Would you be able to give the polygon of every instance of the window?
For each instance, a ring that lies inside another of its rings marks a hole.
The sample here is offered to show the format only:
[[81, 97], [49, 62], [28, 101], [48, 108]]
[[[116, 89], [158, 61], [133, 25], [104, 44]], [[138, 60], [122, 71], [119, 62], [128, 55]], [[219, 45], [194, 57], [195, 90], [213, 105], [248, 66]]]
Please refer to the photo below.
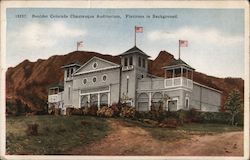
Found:
[[140, 68], [141, 66], [141, 57], [139, 57], [138, 62]]
[[85, 79], [87, 78], [83, 79], [83, 84], [86, 84], [87, 83], [87, 79]]
[[143, 68], [145, 68], [146, 64], [144, 63], [146, 63], [144, 58], [143, 60]]
[[107, 78], [107, 75], [103, 75], [102, 78], [103, 81], [105, 82]]
[[95, 83], [97, 79], [96, 77], [92, 77], [94, 78], [92, 79], [93, 83]]
[[144, 75], [142, 73], [141, 78], [144, 78]]
[[68, 89], [68, 100], [70, 100], [70, 95], [71, 97], [70, 93], [71, 95], [71, 86], [69, 86]]
[[190, 98], [186, 97], [185, 102], [185, 108], [188, 108], [189, 106], [189, 99]]
[[98, 65], [95, 61], [95, 64], [94, 62], [92, 66], [95, 70], [96, 69]]
[[69, 69], [68, 67], [66, 71], [67, 77], [69, 77], [70, 72], [69, 74]]
[[124, 66], [128, 66], [128, 59], [126, 57], [124, 60]]
[[98, 65], [95, 61], [95, 64], [94, 62], [92, 66], [95, 70], [96, 69]]
[[134, 57], [130, 56], [129, 61], [129, 65], [133, 65], [133, 58]]
[[72, 67], [70, 70], [70, 74], [72, 75], [74, 71], [74, 69]]

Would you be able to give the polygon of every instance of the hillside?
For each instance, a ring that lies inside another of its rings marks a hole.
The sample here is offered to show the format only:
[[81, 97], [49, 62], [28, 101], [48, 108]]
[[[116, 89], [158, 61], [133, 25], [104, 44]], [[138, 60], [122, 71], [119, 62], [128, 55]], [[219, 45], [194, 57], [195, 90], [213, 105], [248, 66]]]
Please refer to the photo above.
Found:
[[[25, 105], [32, 110], [40, 111], [44, 109], [48, 105], [46, 104], [47, 98], [47, 87], [52, 84], [63, 82], [63, 70], [60, 66], [73, 62], [78, 62], [82, 64], [84, 63], [94, 56], [102, 58], [119, 64], [120, 60], [119, 56], [103, 55], [99, 53], [93, 52], [75, 51], [65, 55], [59, 55], [53, 56], [48, 59], [44, 60], [39, 59], [39, 60], [35, 62], [31, 62], [27, 60], [24, 61], [15, 67], [8, 68], [6, 75], [6, 97], [7, 103], [17, 104], [18, 103]], [[223, 104], [228, 94], [232, 89], [237, 88], [241, 91], [243, 97], [244, 89], [244, 80], [240, 78], [220, 78], [209, 76], [203, 73], [195, 72], [194, 75], [194, 80], [200, 83], [223, 91]], [[164, 72], [162, 69], [162, 67], [167, 65], [173, 61], [174, 59], [173, 55], [165, 51], [161, 51], [155, 60], [149, 60], [149, 73], [159, 76], [164, 76]]]

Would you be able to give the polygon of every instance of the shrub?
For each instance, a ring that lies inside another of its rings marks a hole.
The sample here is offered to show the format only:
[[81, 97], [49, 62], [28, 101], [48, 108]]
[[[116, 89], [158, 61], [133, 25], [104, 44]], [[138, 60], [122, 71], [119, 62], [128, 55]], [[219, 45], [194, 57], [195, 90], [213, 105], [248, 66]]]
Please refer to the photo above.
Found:
[[235, 120], [235, 124], [238, 125], [243, 126], [244, 124], [244, 113], [240, 113], [236, 115]]
[[194, 122], [205, 123], [214, 123], [225, 124], [229, 124], [231, 120], [231, 118], [230, 113], [226, 112], [201, 112], [194, 109], [191, 109], [188, 114], [190, 121]]
[[110, 107], [106, 107], [108, 106], [104, 107], [106, 106], [103, 107], [99, 110], [97, 112], [97, 116], [104, 117], [113, 117], [114, 116], [114, 112], [112, 108]]
[[61, 111], [61, 108], [55, 108], [54, 111], [55, 116], [56, 115], [60, 115]]
[[188, 117], [191, 122], [196, 122], [200, 123], [202, 121], [200, 115], [200, 111], [199, 113], [196, 109], [192, 108], [193, 109], [190, 109], [188, 113]]
[[92, 116], [96, 116], [97, 114], [98, 108], [95, 104], [94, 106], [89, 106], [91, 107], [87, 108], [87, 114]]
[[111, 106], [112, 111], [113, 109], [114, 115], [115, 116], [119, 116], [120, 112], [121, 112], [122, 104], [118, 103], [113, 103]]
[[66, 110], [66, 114], [67, 116], [72, 115], [72, 113], [74, 109], [75, 108], [69, 107], [67, 107]]
[[26, 113], [25, 117], [26, 115], [26, 117], [31, 116], [37, 115], [36, 114], [36, 112], [32, 112], [30, 113]]
[[81, 108], [73, 108], [71, 112], [71, 115], [83, 115], [83, 112]]
[[135, 118], [135, 115], [136, 109], [132, 107], [127, 106], [123, 106], [125, 107], [122, 107], [120, 114], [121, 117], [130, 118]]
[[179, 125], [183, 125], [185, 121], [186, 123], [188, 120], [186, 119], [190, 119], [188, 117], [188, 112], [183, 110], [180, 110], [175, 113], [177, 113], [176, 116], [177, 121]]

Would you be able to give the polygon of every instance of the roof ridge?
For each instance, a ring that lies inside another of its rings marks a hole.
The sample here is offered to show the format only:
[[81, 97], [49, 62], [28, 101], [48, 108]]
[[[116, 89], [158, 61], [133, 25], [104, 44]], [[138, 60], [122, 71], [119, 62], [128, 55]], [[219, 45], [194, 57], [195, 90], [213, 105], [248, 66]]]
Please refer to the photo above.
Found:
[[188, 64], [184, 61], [182, 59], [178, 58], [179, 59], [174, 59], [174, 61], [173, 61], [168, 65], [162, 68], [168, 68], [176, 66], [181, 66], [179, 65], [185, 66], [189, 68], [194, 70], [194, 68], [193, 68]]
[[135, 45], [136, 46], [134, 46], [128, 50], [121, 54], [120, 55], [120, 56], [134, 53], [140, 53], [145, 56], [149, 57], [151, 56], [149, 56]]

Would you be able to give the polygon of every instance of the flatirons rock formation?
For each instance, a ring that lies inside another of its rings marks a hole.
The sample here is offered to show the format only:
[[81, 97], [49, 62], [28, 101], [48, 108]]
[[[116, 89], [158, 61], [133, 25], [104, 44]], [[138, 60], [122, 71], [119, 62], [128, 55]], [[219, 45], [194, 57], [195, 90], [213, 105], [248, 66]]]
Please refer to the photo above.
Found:
[[[15, 67], [8, 68], [6, 75], [6, 101], [14, 103], [18, 101], [25, 105], [29, 108], [34, 111], [39, 111], [44, 109], [47, 105], [47, 90], [48, 86], [54, 84], [58, 83], [63, 82], [63, 70], [60, 66], [74, 62], [82, 64], [86, 62], [91, 58], [95, 56], [111, 61], [115, 63], [120, 64], [120, 60], [119, 56], [104, 55], [99, 53], [93, 52], [75, 51], [65, 55], [56, 55], [49, 58], [50, 59], [42, 60], [40, 59], [35, 62], [31, 62], [26, 60], [19, 64]], [[225, 101], [228, 94], [231, 90], [236, 88], [240, 90], [243, 98], [244, 80], [240, 78], [219, 78], [207, 75], [199, 72], [194, 72], [194, 81], [223, 91], [222, 101], [223, 105]], [[163, 67], [171, 63], [175, 60], [173, 55], [165, 51], [161, 51], [155, 60], [150, 60], [149, 65], [149, 72], [154, 75], [164, 77], [164, 72], [162, 68]]]

